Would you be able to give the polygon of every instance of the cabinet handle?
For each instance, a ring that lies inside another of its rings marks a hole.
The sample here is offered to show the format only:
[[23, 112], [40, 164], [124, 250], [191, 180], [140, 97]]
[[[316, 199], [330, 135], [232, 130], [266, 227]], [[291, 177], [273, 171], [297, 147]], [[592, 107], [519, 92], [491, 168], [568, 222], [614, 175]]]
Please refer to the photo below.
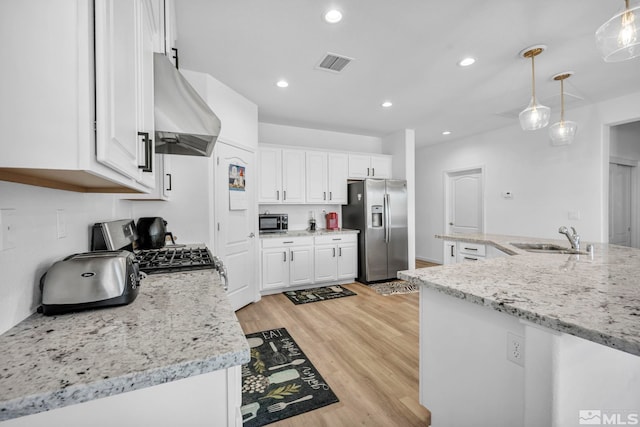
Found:
[[336, 250], [334, 246], [333, 251], [333, 257], [336, 257]]
[[167, 189], [165, 190], [168, 191], [172, 191], [172, 175], [171, 173], [167, 173], [166, 176], [167, 176], [169, 180], [169, 184]]
[[455, 257], [454, 252], [454, 245], [450, 245], [451, 252], [451, 256], [452, 258]]
[[138, 168], [145, 172], [152, 172], [152, 140], [149, 136], [149, 132], [138, 132], [138, 136], [142, 136], [145, 146], [144, 165], [138, 165]]
[[472, 248], [466, 247], [464, 249], [466, 250], [477, 251], [479, 250], [476, 248]]
[[326, 200], [326, 192], [323, 192], [323, 200]]
[[179, 65], [178, 50], [177, 48], [171, 48], [172, 52], [173, 50], [174, 52], [173, 58], [175, 59], [175, 65], [176, 69], [179, 69]]
[[279, 190], [277, 190], [276, 193], [276, 199], [279, 200]]
[[293, 241], [284, 241], [283, 244], [288, 244], [295, 243]]
[[342, 254], [342, 249], [340, 246], [339, 251], [339, 255], [341, 258]]
[[286, 200], [286, 190], [283, 190], [283, 201]]
[[287, 255], [285, 250], [283, 253], [284, 257], [283, 262], [286, 262], [287, 260]]
[[331, 240], [336, 241], [341, 241], [341, 238], [334, 238]]
[[329, 200], [332, 200], [332, 193], [330, 190], [329, 195]]
[[465, 257], [463, 258], [466, 260], [472, 261], [476, 261], [478, 260], [477, 258]]
[[372, 168], [372, 176], [375, 176], [375, 168]]
[[293, 262], [294, 260], [294, 252], [291, 252], [290, 255], [290, 261]]
[[367, 168], [367, 176], [371, 175], [370, 174], [370, 168]]

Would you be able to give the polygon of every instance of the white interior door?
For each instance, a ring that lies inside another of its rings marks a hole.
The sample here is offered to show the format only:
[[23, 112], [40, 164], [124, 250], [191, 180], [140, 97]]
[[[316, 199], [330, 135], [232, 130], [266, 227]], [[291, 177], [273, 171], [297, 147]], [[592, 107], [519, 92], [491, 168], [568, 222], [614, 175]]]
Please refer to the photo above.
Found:
[[447, 199], [445, 205], [447, 206], [445, 230], [449, 233], [484, 233], [483, 222], [483, 174], [481, 169], [472, 169], [470, 170], [451, 172], [447, 173], [447, 190], [446, 195]]
[[609, 171], [609, 243], [626, 246], [632, 246], [631, 232], [632, 228], [632, 167], [627, 165], [611, 163]]
[[256, 179], [256, 170], [253, 153], [218, 141], [216, 145], [216, 173], [215, 216], [216, 220], [215, 241], [216, 253], [222, 260], [227, 268], [229, 284], [228, 295], [234, 311], [259, 299], [256, 250]]

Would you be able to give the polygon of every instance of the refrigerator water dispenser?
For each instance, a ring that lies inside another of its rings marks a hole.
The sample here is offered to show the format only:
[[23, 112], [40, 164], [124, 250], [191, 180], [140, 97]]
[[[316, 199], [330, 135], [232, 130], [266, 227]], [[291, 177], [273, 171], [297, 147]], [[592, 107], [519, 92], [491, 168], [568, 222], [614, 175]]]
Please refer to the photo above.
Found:
[[372, 218], [371, 219], [372, 227], [375, 228], [382, 228], [383, 226], [383, 206], [379, 205], [373, 205], [371, 208], [371, 214]]

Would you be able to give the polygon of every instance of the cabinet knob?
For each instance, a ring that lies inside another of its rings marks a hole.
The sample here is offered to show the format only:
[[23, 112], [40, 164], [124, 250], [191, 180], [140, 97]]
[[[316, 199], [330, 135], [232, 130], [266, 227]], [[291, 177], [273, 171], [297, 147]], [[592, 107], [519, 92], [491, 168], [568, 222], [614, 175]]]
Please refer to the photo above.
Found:
[[251, 232], [248, 236], [249, 238], [253, 238], [255, 237], [255, 233], [253, 232]]

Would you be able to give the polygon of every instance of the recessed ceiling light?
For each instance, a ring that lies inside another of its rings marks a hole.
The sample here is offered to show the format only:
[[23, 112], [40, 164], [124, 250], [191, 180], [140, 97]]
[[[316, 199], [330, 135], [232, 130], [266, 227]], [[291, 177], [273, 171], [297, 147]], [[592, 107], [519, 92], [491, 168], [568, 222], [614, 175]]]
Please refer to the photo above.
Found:
[[384, 107], [387, 108], [392, 106], [393, 105], [392, 102], [388, 101], [386, 101], [381, 104], [383, 108]]
[[449, 135], [453, 132], [449, 131], [444, 131], [443, 130], [442, 135]]
[[476, 62], [476, 59], [472, 57], [468, 57], [464, 58], [458, 62], [458, 65], [462, 67], [466, 67], [472, 65]]
[[285, 88], [289, 86], [289, 83], [285, 80], [279, 80], [276, 84], [277, 86], [281, 88]]
[[342, 18], [342, 14], [339, 10], [335, 9], [332, 9], [325, 13], [324, 18], [326, 22], [331, 23], [335, 23], [340, 22]]

